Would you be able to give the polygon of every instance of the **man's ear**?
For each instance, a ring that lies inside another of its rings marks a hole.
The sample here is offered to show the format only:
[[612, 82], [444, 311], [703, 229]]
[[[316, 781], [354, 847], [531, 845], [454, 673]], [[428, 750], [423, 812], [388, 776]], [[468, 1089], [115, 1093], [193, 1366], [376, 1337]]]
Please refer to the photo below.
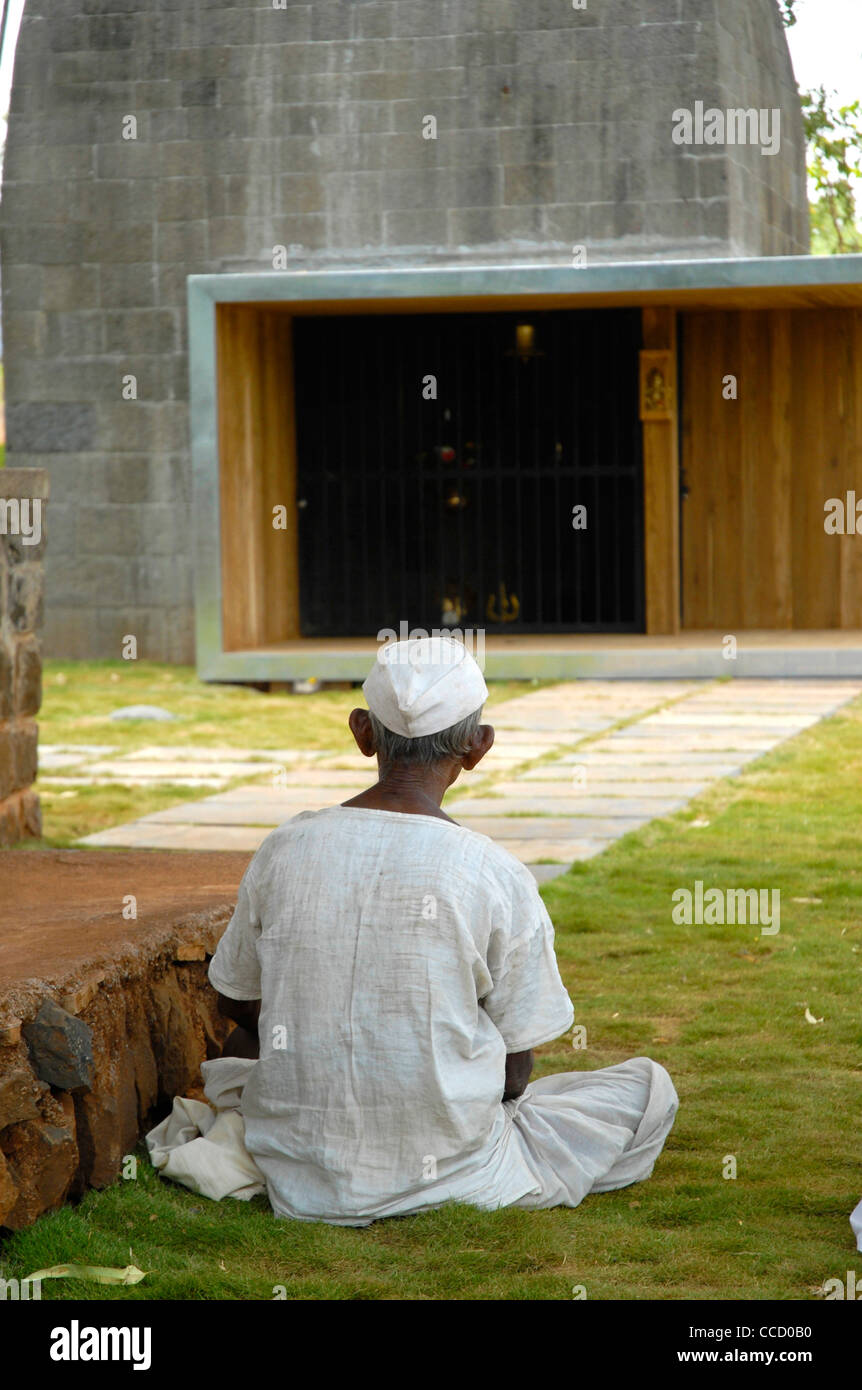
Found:
[[495, 732], [493, 727], [489, 725], [480, 725], [473, 738], [473, 746], [471, 752], [464, 756], [461, 761], [464, 770], [472, 770], [492, 747], [495, 739]]
[[360, 708], [351, 711], [348, 722], [355, 741], [361, 753], [367, 757], [373, 757], [375, 753], [373, 733], [368, 711]]

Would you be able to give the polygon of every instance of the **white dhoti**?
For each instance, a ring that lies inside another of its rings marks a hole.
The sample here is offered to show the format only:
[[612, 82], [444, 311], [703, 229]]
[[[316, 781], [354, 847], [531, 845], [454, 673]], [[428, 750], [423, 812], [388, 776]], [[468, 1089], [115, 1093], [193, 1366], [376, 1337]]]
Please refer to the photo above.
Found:
[[171, 1114], [145, 1136], [152, 1165], [165, 1176], [216, 1202], [227, 1196], [247, 1200], [266, 1191], [265, 1179], [245, 1145], [244, 1123], [240, 1110], [242, 1091], [254, 1062], [237, 1058], [223, 1058], [201, 1065], [206, 1081], [209, 1068], [215, 1068], [204, 1090], [211, 1104], [182, 1097], [175, 1098]]
[[650, 1059], [641, 1057], [604, 1069], [547, 1076], [530, 1083], [522, 1098], [505, 1104], [512, 1114], [513, 1134], [523, 1158], [535, 1176], [539, 1190], [520, 1199], [515, 1205], [532, 1209], [562, 1205], [576, 1207], [588, 1193], [609, 1191], [648, 1179], [674, 1121], [678, 1106], [677, 1094], [667, 1070]]
[[[576, 1207], [588, 1193], [614, 1190], [649, 1178], [679, 1108], [676, 1091], [665, 1068], [647, 1058], [637, 1058], [605, 1069], [552, 1075], [533, 1081], [521, 1097], [504, 1105], [508, 1123], [502, 1140], [512, 1156], [533, 1178], [536, 1186], [512, 1204], [523, 1208]], [[208, 1104], [178, 1097], [171, 1115], [145, 1137], [152, 1161], [163, 1175], [215, 1200], [228, 1196], [244, 1199], [266, 1190], [264, 1178], [245, 1146], [241, 1106], [243, 1086], [257, 1063], [251, 1059], [229, 1058], [205, 1062], [202, 1067]], [[409, 1214], [410, 1207], [398, 1205], [399, 1214]], [[416, 1204], [415, 1211], [427, 1209], [427, 1202]]]

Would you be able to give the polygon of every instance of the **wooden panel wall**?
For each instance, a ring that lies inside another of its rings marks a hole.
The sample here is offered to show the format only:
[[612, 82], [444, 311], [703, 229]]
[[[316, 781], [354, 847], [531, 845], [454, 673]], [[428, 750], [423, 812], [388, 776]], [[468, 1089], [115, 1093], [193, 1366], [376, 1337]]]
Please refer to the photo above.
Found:
[[[690, 629], [814, 629], [862, 627], [862, 536], [825, 534], [824, 502], [854, 490], [862, 501], [862, 309], [754, 310], [682, 314], [684, 374], [682, 460], [688, 495], [682, 506], [683, 582], [683, 627]], [[738, 379], [738, 400], [723, 399], [723, 379], [732, 374]]]
[[[292, 343], [292, 320], [286, 315], [238, 305], [219, 305], [217, 312], [217, 360], [224, 649], [230, 651], [299, 637], [298, 557]], [[273, 507], [286, 507], [287, 529], [273, 528]]]

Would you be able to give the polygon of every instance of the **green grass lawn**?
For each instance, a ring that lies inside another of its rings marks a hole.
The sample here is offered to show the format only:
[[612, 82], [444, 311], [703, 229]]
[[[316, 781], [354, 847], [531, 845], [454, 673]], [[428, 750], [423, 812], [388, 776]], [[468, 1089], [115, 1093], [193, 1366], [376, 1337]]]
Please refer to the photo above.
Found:
[[[681, 1097], [679, 1117], [651, 1181], [586, 1200], [578, 1210], [484, 1213], [457, 1207], [353, 1230], [274, 1220], [263, 1202], [214, 1204], [156, 1178], [141, 1156], [137, 1179], [118, 1183], [8, 1239], [2, 1253], [7, 1278], [62, 1261], [140, 1267], [149, 1273], [140, 1285], [121, 1291], [62, 1281], [43, 1286], [44, 1298], [201, 1299], [270, 1299], [279, 1284], [291, 1299], [571, 1299], [574, 1286], [584, 1286], [588, 1299], [811, 1299], [826, 1279], [862, 1271], [847, 1217], [862, 1194], [862, 1139], [859, 1128], [862, 955], [862, 701], [760, 760], [739, 779], [717, 785], [678, 815], [631, 835], [543, 890], [556, 925], [560, 966], [588, 1040], [587, 1051], [574, 1051], [565, 1039], [539, 1050], [538, 1073], [610, 1065], [633, 1055], [649, 1054], [669, 1067]], [[671, 919], [671, 893], [700, 879], [709, 886], [781, 889], [781, 931], [767, 938], [752, 927], [675, 926]], [[737, 1158], [736, 1180], [721, 1176], [727, 1155]], [[806, 1005], [823, 1024], [806, 1023]]]

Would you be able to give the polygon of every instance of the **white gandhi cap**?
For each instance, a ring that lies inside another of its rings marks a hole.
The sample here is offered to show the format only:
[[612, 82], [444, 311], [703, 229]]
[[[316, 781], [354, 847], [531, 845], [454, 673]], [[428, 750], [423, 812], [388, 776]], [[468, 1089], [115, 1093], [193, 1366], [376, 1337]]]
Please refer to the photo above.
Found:
[[487, 699], [488, 691], [478, 664], [462, 643], [449, 637], [424, 637], [386, 644], [378, 651], [377, 662], [362, 687], [369, 709], [388, 730], [405, 738], [416, 738], [435, 734], [454, 725], [479, 709]]

